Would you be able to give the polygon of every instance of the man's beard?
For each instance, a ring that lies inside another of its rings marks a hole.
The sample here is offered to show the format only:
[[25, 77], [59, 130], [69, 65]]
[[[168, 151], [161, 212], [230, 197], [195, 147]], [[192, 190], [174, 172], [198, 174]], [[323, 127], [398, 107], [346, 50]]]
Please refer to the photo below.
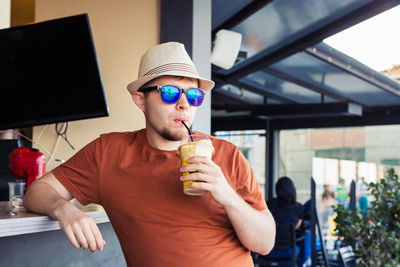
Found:
[[183, 138], [183, 136], [178, 133], [173, 133], [164, 128], [163, 130], [162, 128], [160, 132], [159, 130], [159, 134], [165, 139], [169, 141], [181, 141]]
[[157, 123], [153, 123], [152, 116], [151, 117], [149, 113], [145, 114], [147, 123], [163, 138], [166, 140], [175, 142], [183, 140], [188, 134], [186, 130], [187, 129], [181, 128], [182, 129], [176, 128], [174, 130], [173, 126], [171, 129], [166, 126], [161, 126]]
[[154, 130], [162, 137], [166, 140], [171, 141], [180, 141], [184, 139], [187, 134], [185, 129], [175, 129], [175, 132], [174, 129], [169, 129], [166, 127], [153, 127]]

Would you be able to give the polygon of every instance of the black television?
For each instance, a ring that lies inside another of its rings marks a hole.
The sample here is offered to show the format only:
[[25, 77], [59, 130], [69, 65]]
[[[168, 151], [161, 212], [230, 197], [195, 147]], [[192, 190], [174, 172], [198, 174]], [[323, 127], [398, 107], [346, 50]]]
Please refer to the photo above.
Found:
[[99, 117], [108, 116], [108, 110], [90, 27], [88, 15], [83, 14], [0, 30], [0, 130], [85, 119]]

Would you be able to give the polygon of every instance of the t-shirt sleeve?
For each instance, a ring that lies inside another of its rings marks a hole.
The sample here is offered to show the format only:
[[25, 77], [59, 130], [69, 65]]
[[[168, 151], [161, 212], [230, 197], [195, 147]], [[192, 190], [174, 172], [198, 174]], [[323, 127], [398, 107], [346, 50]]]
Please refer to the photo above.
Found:
[[267, 205], [264, 198], [262, 194], [258, 183], [253, 171], [250, 165], [247, 160], [239, 150], [240, 149], [235, 148], [233, 155], [234, 168], [236, 176], [236, 190], [239, 195], [250, 205], [254, 208], [258, 210], [263, 210], [267, 209]]
[[51, 171], [60, 182], [83, 206], [91, 203], [101, 204], [100, 191], [99, 187], [100, 179], [101, 155], [102, 148], [101, 147], [101, 139], [99, 138], [88, 144], [63, 164]]

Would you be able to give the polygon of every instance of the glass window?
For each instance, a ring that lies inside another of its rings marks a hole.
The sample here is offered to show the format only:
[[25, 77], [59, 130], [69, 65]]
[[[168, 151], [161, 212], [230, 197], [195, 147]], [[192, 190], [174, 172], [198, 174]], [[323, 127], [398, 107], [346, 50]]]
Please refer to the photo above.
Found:
[[280, 136], [280, 175], [290, 177], [294, 181], [297, 191], [297, 201], [304, 204], [310, 197], [310, 177], [313, 177], [316, 183], [316, 207], [320, 223], [322, 234], [326, 240], [332, 240], [335, 226], [334, 221], [335, 212], [332, 207], [338, 204], [349, 205], [350, 199], [349, 195], [351, 182], [355, 181], [355, 207], [360, 210], [367, 210], [372, 197], [367, 189], [367, 183], [376, 181], [384, 177], [388, 167], [395, 168], [396, 173], [400, 174], [400, 144], [398, 140], [400, 129], [400, 125], [388, 126], [357, 127], [345, 128], [317, 129], [305, 129], [281, 131]]
[[[310, 198], [310, 177], [314, 177], [317, 184], [321, 187], [327, 186], [335, 192], [337, 198], [341, 197], [348, 201], [347, 195], [350, 189], [350, 183], [354, 180], [357, 185], [357, 200], [365, 191], [364, 182], [374, 182], [383, 177], [388, 168], [395, 168], [396, 172], [400, 174], [400, 145], [398, 141], [400, 130], [400, 124], [390, 126], [378, 126], [320, 129], [305, 129], [280, 131], [280, 176], [289, 176], [295, 183], [298, 194], [298, 201], [303, 203]], [[318, 195], [317, 200], [321, 199], [322, 195]], [[340, 188], [345, 189], [342, 193]]]
[[265, 130], [247, 130], [245, 131], [217, 131], [214, 135], [218, 137], [226, 140], [236, 145], [249, 162], [253, 170], [262, 192], [265, 198]]

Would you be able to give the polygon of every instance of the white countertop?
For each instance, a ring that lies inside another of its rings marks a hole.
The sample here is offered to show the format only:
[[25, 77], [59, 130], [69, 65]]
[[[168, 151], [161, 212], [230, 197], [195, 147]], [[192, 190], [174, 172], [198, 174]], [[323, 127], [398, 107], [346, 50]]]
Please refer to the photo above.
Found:
[[[14, 216], [9, 213], [12, 209], [11, 202], [1, 201], [0, 204], [0, 237], [26, 234], [35, 233], [46, 231], [56, 230], [60, 229], [58, 221], [54, 220], [47, 216], [28, 212], [29, 211], [19, 211]], [[109, 219], [106, 214], [104, 210], [98, 210], [98, 208], [94, 206], [89, 205], [81, 208], [85, 213], [92, 217], [97, 224], [109, 222]]]

